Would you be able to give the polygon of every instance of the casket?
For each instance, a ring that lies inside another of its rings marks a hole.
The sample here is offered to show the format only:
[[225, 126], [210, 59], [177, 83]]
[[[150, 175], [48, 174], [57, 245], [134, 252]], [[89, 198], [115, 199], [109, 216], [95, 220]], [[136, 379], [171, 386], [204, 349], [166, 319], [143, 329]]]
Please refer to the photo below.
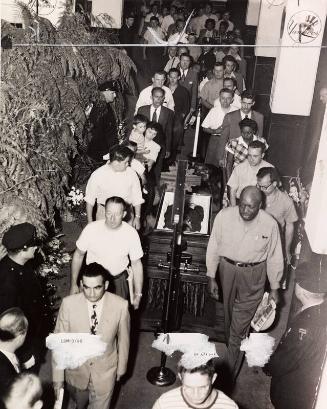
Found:
[[[181, 332], [201, 332], [220, 342], [224, 342], [224, 325], [222, 304], [210, 298], [207, 292], [206, 266], [205, 261], [207, 244], [210, 236], [212, 205], [211, 195], [201, 194], [187, 194], [185, 198], [184, 217], [184, 224], [182, 240], [182, 252], [180, 270], [180, 284], [181, 292], [179, 297], [180, 305], [180, 316], [173, 328]], [[155, 229], [148, 237], [144, 262], [144, 271], [145, 279], [141, 312], [141, 329], [146, 330], [160, 331], [164, 306], [165, 292], [167, 288], [172, 250], [173, 228], [171, 217], [171, 211], [174, 198], [174, 192], [163, 192], [156, 218]]]

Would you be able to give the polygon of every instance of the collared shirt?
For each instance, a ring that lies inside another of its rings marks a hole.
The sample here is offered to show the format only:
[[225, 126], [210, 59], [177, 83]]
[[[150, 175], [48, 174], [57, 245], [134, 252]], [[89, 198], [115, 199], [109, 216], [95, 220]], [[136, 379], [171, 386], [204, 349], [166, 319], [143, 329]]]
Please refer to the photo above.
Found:
[[[242, 136], [241, 136], [236, 139], [230, 139], [227, 143], [225, 150], [230, 153], [234, 156], [233, 167], [234, 167], [240, 163], [241, 163], [247, 158], [248, 154], [248, 145], [244, 140]], [[267, 150], [269, 146], [266, 141], [265, 138], [262, 138], [256, 135], [253, 136], [253, 141], [257, 140], [265, 144]]]
[[283, 231], [283, 229], [287, 223], [293, 223], [297, 221], [298, 217], [294, 204], [293, 200], [290, 198], [286, 192], [280, 191], [277, 187], [275, 194], [270, 196], [266, 198], [266, 202], [265, 211], [271, 215], [277, 221]]
[[223, 110], [221, 107], [220, 102], [219, 105], [217, 105], [210, 109], [201, 126], [204, 128], [217, 129], [220, 125], [221, 127], [224, 118], [226, 114], [235, 110], [237, 109], [231, 106], [230, 106], [228, 110]]
[[226, 257], [238, 262], [249, 263], [261, 262], [266, 261], [268, 278], [270, 283], [271, 289], [278, 289], [284, 266], [283, 261], [283, 256], [279, 231], [277, 223], [272, 217], [263, 210], [260, 209], [258, 214], [253, 221], [244, 221], [239, 214], [239, 206], [224, 208], [216, 216], [208, 244], [206, 256], [207, 276], [214, 278], [220, 261], [220, 257]]
[[170, 57], [164, 68], [164, 71], [168, 73], [171, 68], [176, 68], [178, 65], [180, 61], [178, 56], [173, 56], [175, 57]]
[[174, 20], [172, 16], [170, 14], [162, 18], [161, 28], [164, 33], [167, 34], [168, 29], [171, 24], [174, 24]]
[[[151, 93], [153, 88], [152, 84], [141, 91], [135, 107], [135, 115], [141, 106], [150, 105], [152, 104], [152, 95]], [[165, 86], [161, 87], [165, 92], [165, 97], [163, 105], [168, 108], [174, 111], [174, 101], [173, 96], [169, 88]]]
[[[233, 101], [231, 104], [231, 106], [235, 107], [235, 110], [239, 110], [241, 107], [241, 96], [235, 93], [234, 92]], [[220, 105], [220, 101], [218, 97], [214, 102], [214, 106]], [[242, 117], [242, 112], [241, 115]]]
[[138, 177], [134, 170], [129, 167], [123, 172], [115, 172], [107, 163], [94, 171], [91, 175], [87, 183], [85, 195], [85, 202], [94, 205], [96, 200], [98, 204], [104, 205], [107, 198], [113, 196], [118, 196], [124, 199], [129, 204], [136, 206], [144, 202]]
[[161, 106], [160, 106], [157, 108], [156, 108], [152, 105], [151, 104], [150, 111], [150, 119], [152, 122], [153, 115], [156, 110], [157, 121], [157, 123], [161, 112]]
[[200, 97], [210, 103], [210, 104], [214, 105], [214, 102], [219, 96], [220, 91], [223, 87], [223, 79], [219, 80], [213, 79], [211, 79], [204, 85], [200, 93]]
[[133, 261], [139, 260], [143, 256], [143, 252], [139, 236], [136, 230], [124, 221], [118, 229], [111, 229], [107, 227], [104, 220], [99, 220], [94, 222], [89, 223], [84, 229], [76, 242], [76, 246], [81, 252], [86, 253], [86, 263], [89, 264], [96, 262], [100, 264], [110, 272], [114, 276], [123, 272], [127, 267], [130, 260]]
[[0, 352], [1, 352], [6, 356], [13, 366], [16, 372], [19, 373], [20, 373], [19, 364], [17, 357], [14, 353], [1, 349], [0, 348]]
[[96, 305], [96, 314], [98, 322], [98, 324], [100, 323], [102, 312], [104, 300], [104, 297], [103, 297], [97, 302], [95, 302], [93, 303], [86, 299], [88, 309], [88, 313], [90, 326], [91, 328], [92, 323], [91, 316], [92, 316], [94, 311], [93, 306], [94, 305]]
[[252, 119], [252, 111], [250, 110], [251, 111], [247, 114], [245, 114], [240, 108], [240, 112], [241, 118], [242, 120], [246, 118], [247, 117], [248, 119]]
[[236, 197], [239, 198], [242, 190], [248, 186], [256, 186], [257, 182], [257, 174], [258, 170], [264, 167], [273, 167], [273, 165], [263, 160], [256, 166], [251, 166], [248, 160], [246, 160], [236, 166], [233, 171], [227, 183], [230, 188], [236, 190]]

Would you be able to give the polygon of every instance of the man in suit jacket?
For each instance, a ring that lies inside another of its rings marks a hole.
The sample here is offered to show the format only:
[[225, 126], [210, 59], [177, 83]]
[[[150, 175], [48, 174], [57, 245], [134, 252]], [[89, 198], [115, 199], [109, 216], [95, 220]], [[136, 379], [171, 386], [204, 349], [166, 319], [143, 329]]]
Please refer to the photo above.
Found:
[[53, 361], [53, 379], [55, 391], [57, 398], [65, 380], [69, 390], [79, 409], [84, 409], [88, 401], [91, 409], [108, 409], [115, 384], [126, 372], [129, 351], [130, 327], [130, 319], [128, 309], [128, 302], [120, 297], [106, 291], [109, 283], [106, 270], [100, 265], [96, 263], [91, 263], [83, 270], [80, 284], [81, 292], [64, 298], [58, 316], [55, 331], [57, 333], [89, 333], [100, 336], [102, 340], [108, 344], [106, 350], [101, 356], [89, 359], [77, 369], [58, 370]]
[[142, 106], [138, 109], [137, 114], [141, 114], [145, 116], [150, 121], [156, 122], [160, 124], [163, 131], [153, 139], [153, 140], [161, 146], [161, 150], [158, 156], [154, 169], [156, 180], [157, 186], [159, 186], [160, 176], [163, 164], [164, 158], [168, 158], [171, 153], [174, 112], [168, 108], [164, 107], [163, 104], [165, 97], [165, 90], [158, 87], [154, 87], [151, 92], [152, 100], [152, 104]]
[[14, 352], [23, 345], [27, 334], [28, 322], [23, 312], [20, 308], [14, 307], [3, 312], [0, 316], [0, 397], [4, 396], [9, 386], [20, 371], [18, 360]]
[[256, 111], [252, 110], [252, 108], [255, 103], [255, 95], [248, 91], [244, 91], [241, 95], [241, 109], [231, 112], [225, 115], [222, 125], [222, 132], [221, 136], [222, 140], [222, 144], [226, 145], [229, 140], [238, 138], [241, 134], [239, 126], [239, 122], [245, 118], [253, 119], [257, 124], [258, 128], [258, 132], [257, 136], [261, 137], [263, 136], [263, 132], [264, 116], [260, 113]]
[[188, 90], [190, 96], [191, 106], [191, 110], [193, 113], [196, 109], [197, 104], [198, 88], [198, 73], [190, 67], [191, 63], [191, 57], [188, 53], [184, 53], [180, 55], [180, 70], [181, 78], [179, 84], [184, 87]]

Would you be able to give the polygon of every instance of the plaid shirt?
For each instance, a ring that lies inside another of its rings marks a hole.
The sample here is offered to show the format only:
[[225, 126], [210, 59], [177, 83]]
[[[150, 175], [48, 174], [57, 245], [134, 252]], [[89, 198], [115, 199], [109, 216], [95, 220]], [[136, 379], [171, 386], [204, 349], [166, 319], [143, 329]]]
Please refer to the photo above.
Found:
[[[247, 158], [248, 152], [248, 146], [244, 140], [242, 136], [238, 137], [239, 138], [229, 140], [225, 148], [226, 151], [230, 153], [234, 156], [233, 167], [233, 168], [237, 165], [241, 163]], [[253, 141], [257, 140], [265, 144], [266, 148], [267, 149], [268, 149], [268, 145], [265, 139], [255, 135], [253, 137]]]

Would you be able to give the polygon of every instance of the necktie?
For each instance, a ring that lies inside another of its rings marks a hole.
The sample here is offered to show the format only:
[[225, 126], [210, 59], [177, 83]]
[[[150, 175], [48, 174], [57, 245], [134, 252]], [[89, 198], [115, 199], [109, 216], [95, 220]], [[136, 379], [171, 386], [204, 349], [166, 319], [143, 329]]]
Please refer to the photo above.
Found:
[[182, 81], [185, 81], [185, 72], [183, 69], [182, 74], [182, 78], [181, 76]]
[[98, 323], [98, 317], [97, 319], [96, 309], [97, 305], [95, 304], [92, 305], [93, 311], [93, 312], [91, 316], [91, 326], [90, 331], [92, 335], [96, 335]]
[[153, 122], [157, 122], [157, 108], [156, 108], [153, 113], [152, 120]]
[[248, 119], [248, 115], [245, 115], [245, 119]]
[[173, 57], [172, 62], [171, 60], [171, 65], [170, 69], [173, 68], [174, 68], [174, 62], [176, 58], [177, 57]]

